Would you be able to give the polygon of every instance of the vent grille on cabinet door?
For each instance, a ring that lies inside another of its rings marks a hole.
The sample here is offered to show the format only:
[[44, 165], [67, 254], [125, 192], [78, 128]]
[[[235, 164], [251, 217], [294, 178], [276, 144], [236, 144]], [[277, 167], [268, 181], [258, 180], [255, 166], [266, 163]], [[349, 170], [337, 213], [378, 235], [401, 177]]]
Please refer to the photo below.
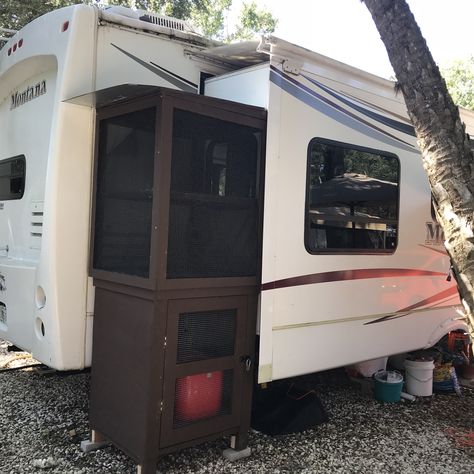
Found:
[[179, 317], [177, 362], [178, 364], [229, 356], [233, 355], [234, 351], [235, 330], [236, 324], [236, 309], [227, 309], [225, 310], [218, 310], [188, 313], [182, 313]]
[[30, 204], [30, 248], [35, 249], [41, 249], [41, 241], [43, 233], [43, 211], [44, 201], [32, 201]]

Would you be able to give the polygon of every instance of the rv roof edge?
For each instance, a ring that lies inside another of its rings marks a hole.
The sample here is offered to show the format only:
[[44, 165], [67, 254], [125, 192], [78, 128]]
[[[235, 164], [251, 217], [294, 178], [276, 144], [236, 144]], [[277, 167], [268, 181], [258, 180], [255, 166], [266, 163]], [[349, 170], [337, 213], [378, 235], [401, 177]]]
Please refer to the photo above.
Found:
[[340, 80], [341, 74], [349, 78], [352, 86], [367, 90], [371, 90], [375, 93], [381, 95], [386, 98], [393, 100], [394, 82], [321, 54], [272, 35], [266, 35], [258, 50], [271, 55], [272, 60], [283, 62], [288, 59], [303, 62], [305, 66], [311, 68], [310, 72], [327, 77], [328, 73], [330, 78]]
[[269, 61], [269, 55], [258, 49], [259, 41], [244, 41], [246, 42], [221, 45], [207, 48], [199, 52], [189, 52], [189, 56], [223, 65], [225, 67], [232, 68], [234, 70], [259, 64]]
[[[221, 43], [215, 41], [207, 38], [193, 31], [174, 28], [153, 23], [139, 18], [135, 18], [111, 11], [98, 8], [99, 15], [99, 19], [103, 21], [147, 32], [165, 35], [175, 40], [181, 40], [202, 46], [215, 46]], [[180, 20], [169, 17], [170, 23], [171, 25], [171, 20], [178, 22], [182, 22]], [[153, 16], [153, 11], [148, 13]]]

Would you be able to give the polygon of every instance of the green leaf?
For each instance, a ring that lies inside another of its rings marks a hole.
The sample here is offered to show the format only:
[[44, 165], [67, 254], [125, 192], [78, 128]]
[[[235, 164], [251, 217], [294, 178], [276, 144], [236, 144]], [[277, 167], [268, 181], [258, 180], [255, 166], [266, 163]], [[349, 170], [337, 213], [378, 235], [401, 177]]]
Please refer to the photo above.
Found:
[[441, 70], [450, 94], [455, 104], [469, 109], [474, 110], [474, 56], [472, 56], [465, 60], [457, 60], [447, 67]]

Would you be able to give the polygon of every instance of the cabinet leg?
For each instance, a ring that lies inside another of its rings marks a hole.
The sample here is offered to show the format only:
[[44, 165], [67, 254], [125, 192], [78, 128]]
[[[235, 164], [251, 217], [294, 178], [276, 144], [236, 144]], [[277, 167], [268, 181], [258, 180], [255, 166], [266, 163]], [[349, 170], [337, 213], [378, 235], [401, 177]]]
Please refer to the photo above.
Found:
[[106, 441], [106, 439], [104, 435], [98, 431], [93, 429], [92, 431], [91, 429], [91, 442], [94, 443], [102, 443]]
[[155, 459], [156, 460], [147, 461], [143, 461], [142, 464], [138, 465], [137, 468], [137, 474], [156, 474], [157, 472], [157, 460]]
[[81, 441], [81, 450], [86, 453], [99, 449], [109, 445], [110, 443], [101, 433], [95, 430], [91, 430], [91, 435], [90, 440]]
[[230, 437], [230, 448], [223, 451], [223, 457], [228, 460], [232, 462], [241, 459], [249, 457], [251, 454], [251, 450], [248, 446], [248, 432], [246, 431]]
[[244, 432], [246, 433], [241, 432], [236, 435], [232, 435], [230, 438], [230, 448], [234, 449], [239, 451], [246, 448], [248, 446], [248, 442], [249, 438], [248, 431]]

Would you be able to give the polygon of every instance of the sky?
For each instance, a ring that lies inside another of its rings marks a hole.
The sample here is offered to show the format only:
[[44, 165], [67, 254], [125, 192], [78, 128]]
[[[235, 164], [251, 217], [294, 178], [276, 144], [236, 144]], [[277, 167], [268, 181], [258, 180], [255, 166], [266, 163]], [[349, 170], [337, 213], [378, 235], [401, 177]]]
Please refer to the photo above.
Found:
[[[254, 0], [260, 7], [264, 6], [280, 21], [273, 35], [385, 78], [394, 76], [383, 44], [367, 9], [360, 0]], [[442, 67], [447, 66], [454, 60], [468, 58], [474, 54], [474, 0], [408, 0], [409, 5], [436, 62]], [[233, 0], [233, 9], [228, 16], [230, 25], [241, 8], [242, 0]]]

